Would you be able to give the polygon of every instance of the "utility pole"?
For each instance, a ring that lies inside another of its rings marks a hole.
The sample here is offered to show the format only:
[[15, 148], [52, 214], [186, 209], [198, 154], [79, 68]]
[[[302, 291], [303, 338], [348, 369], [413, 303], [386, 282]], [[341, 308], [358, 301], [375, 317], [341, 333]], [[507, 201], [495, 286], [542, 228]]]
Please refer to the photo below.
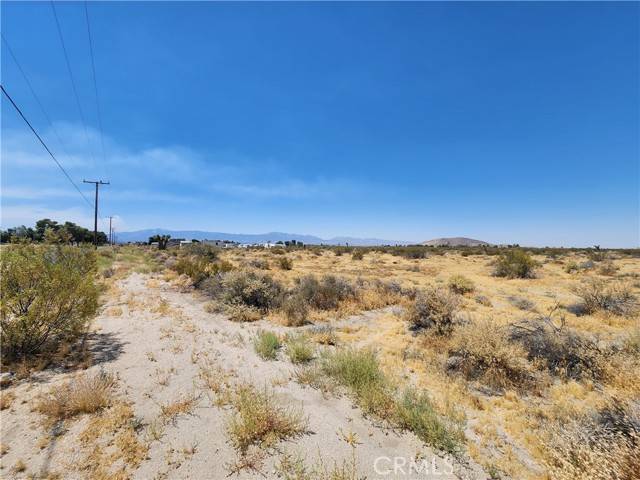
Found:
[[99, 185], [109, 185], [111, 182], [104, 182], [101, 180], [95, 181], [91, 181], [83, 180], [83, 183], [90, 183], [95, 184], [95, 191], [94, 214], [94, 243], [96, 250], [98, 245], [97, 238], [97, 229], [98, 207], [98, 197]]
[[109, 216], [109, 243], [111, 247], [113, 244], [113, 239], [112, 220], [113, 216]]

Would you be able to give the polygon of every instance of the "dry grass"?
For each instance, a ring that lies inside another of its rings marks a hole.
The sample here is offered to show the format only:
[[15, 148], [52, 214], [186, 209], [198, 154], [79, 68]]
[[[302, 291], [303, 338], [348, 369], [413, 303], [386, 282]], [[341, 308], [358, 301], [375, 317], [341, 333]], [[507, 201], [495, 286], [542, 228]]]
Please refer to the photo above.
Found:
[[190, 394], [185, 394], [176, 399], [175, 399], [160, 406], [161, 416], [166, 422], [172, 422], [180, 415], [186, 415], [191, 413], [198, 401], [198, 396], [192, 393]]
[[227, 432], [234, 448], [242, 455], [246, 454], [251, 446], [257, 446], [261, 448], [271, 448], [278, 442], [285, 439], [301, 435], [307, 431], [307, 420], [300, 408], [293, 406], [283, 406], [267, 388], [262, 390], [248, 384], [241, 384], [235, 388], [231, 401], [233, 407], [235, 411], [229, 418], [227, 424]]
[[527, 359], [527, 354], [522, 346], [510, 341], [508, 329], [489, 320], [483, 320], [462, 326], [456, 331], [452, 339], [449, 350], [450, 356], [446, 366], [450, 371], [461, 372], [467, 379], [480, 381], [489, 387], [501, 390], [508, 388], [522, 389], [526, 390], [534, 387], [538, 384], [535, 369]]
[[0, 410], [5, 410], [11, 407], [15, 398], [15, 393], [11, 391], [2, 390], [1, 392], [0, 390]]
[[109, 406], [113, 400], [113, 396], [116, 383], [115, 376], [103, 371], [96, 374], [81, 374], [71, 381], [60, 387], [54, 388], [38, 403], [37, 410], [52, 420], [59, 420], [72, 417], [79, 414], [88, 413], [94, 413]]

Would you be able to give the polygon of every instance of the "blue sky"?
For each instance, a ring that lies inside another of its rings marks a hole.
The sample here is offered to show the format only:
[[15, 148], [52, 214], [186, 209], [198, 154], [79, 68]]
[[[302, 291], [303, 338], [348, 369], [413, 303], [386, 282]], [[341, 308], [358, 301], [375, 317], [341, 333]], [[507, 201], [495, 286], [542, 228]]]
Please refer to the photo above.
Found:
[[[112, 181], [101, 197], [101, 216], [115, 215], [119, 231], [158, 227], [252, 233], [283, 231], [328, 236], [345, 235], [419, 241], [440, 236], [468, 236], [494, 242], [534, 245], [580, 245], [635, 246], [639, 245], [640, 119], [639, 3], [123, 3], [89, 3], [105, 149], [102, 157], [83, 3], [58, 3], [56, 7], [87, 125], [85, 134], [68, 75], [50, 4], [2, 2], [2, 30], [55, 126], [50, 128], [3, 43], [1, 81], [76, 181], [97, 177]], [[92, 213], [3, 98], [2, 107], [2, 226], [8, 227], [46, 216], [92, 226]], [[91, 186], [79, 184], [91, 196]]]

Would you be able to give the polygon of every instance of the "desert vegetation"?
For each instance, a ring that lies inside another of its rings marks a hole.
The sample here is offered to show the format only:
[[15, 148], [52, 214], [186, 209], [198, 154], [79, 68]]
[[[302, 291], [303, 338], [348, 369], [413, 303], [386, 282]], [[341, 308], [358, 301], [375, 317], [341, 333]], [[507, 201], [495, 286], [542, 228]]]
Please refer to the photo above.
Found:
[[[459, 249], [440, 247], [281, 247], [277, 249], [219, 249], [204, 244], [166, 248], [135, 246], [93, 249], [53, 241], [51, 234], [47, 243], [13, 243], [2, 247], [2, 402], [3, 428], [2, 472], [27, 475], [42, 472], [44, 445], [57, 445], [57, 431], [82, 457], [75, 468], [87, 475], [186, 475], [208, 448], [207, 424], [218, 422], [224, 434], [219, 474], [276, 472], [285, 479], [305, 472], [313, 478], [359, 478], [368, 476], [357, 459], [359, 450], [381, 453], [362, 438], [392, 430], [421, 443], [452, 462], [460, 476], [472, 478], [480, 471], [493, 478], [558, 479], [581, 478], [636, 478], [639, 442], [640, 353], [638, 253], [626, 251], [473, 247]], [[40, 419], [28, 446], [11, 436], [25, 418]], [[335, 442], [341, 456], [335, 461], [317, 455], [314, 445]], [[328, 431], [324, 415], [338, 415], [339, 431]], [[330, 414], [320, 405], [347, 400], [356, 410], [334, 403]], [[100, 445], [114, 445], [107, 455]], [[403, 439], [396, 448], [409, 448]]]

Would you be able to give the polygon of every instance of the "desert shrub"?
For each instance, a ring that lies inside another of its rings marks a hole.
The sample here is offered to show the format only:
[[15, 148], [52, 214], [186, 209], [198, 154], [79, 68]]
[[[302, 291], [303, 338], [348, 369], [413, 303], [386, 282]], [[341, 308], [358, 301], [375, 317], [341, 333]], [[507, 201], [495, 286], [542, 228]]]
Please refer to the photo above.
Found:
[[257, 269], [265, 270], [269, 270], [270, 266], [268, 261], [264, 259], [253, 259], [249, 261], [249, 266], [250, 266]]
[[244, 455], [252, 445], [264, 448], [271, 448], [279, 441], [297, 436], [306, 432], [308, 422], [300, 408], [284, 406], [281, 402], [276, 399], [272, 392], [257, 389], [250, 385], [239, 385], [234, 393], [231, 402], [235, 412], [227, 421], [227, 432], [234, 448]]
[[577, 380], [585, 378], [596, 380], [601, 380], [606, 372], [606, 354], [598, 346], [596, 342], [585, 335], [565, 327], [559, 328], [542, 318], [534, 320], [527, 320], [510, 326], [510, 339], [521, 344], [527, 353], [529, 360], [534, 361], [556, 375]]
[[183, 248], [190, 254], [195, 256], [200, 257], [209, 262], [213, 262], [219, 258], [220, 250], [219, 248], [212, 245], [200, 242], [201, 243], [193, 243]]
[[364, 256], [364, 252], [362, 250], [358, 249], [357, 249], [353, 251], [352, 256], [352, 260], [363, 260]]
[[325, 275], [319, 280], [315, 277], [310, 275], [301, 278], [297, 280], [297, 284], [292, 293], [300, 295], [312, 307], [322, 310], [331, 310], [336, 309], [341, 301], [355, 297], [355, 289], [352, 284], [342, 278], [331, 275]]
[[271, 253], [274, 255], [285, 255], [286, 253], [284, 249], [280, 247], [276, 247], [271, 249]]
[[535, 269], [538, 264], [528, 253], [520, 249], [509, 249], [498, 257], [495, 263], [494, 275], [499, 277], [514, 278], [533, 278], [535, 273]]
[[603, 262], [598, 270], [599, 275], [609, 276], [613, 276], [619, 271], [619, 267], [612, 262], [614, 261], [608, 260]]
[[322, 345], [332, 345], [334, 346], [338, 344], [338, 339], [334, 328], [329, 325], [323, 325], [319, 326], [315, 326], [310, 330], [310, 334], [314, 341]]
[[283, 257], [280, 257], [278, 262], [279, 266], [282, 270], [292, 270], [293, 266], [293, 260], [285, 256], [281, 256]]
[[492, 307], [493, 305], [491, 301], [487, 296], [483, 295], [478, 295], [475, 297], [475, 301], [483, 306]]
[[418, 246], [404, 246], [402, 247], [396, 247], [391, 249], [390, 253], [396, 256], [400, 256], [407, 259], [422, 259], [427, 257], [427, 251], [426, 247]]
[[348, 247], [344, 247], [338, 246], [333, 249], [335, 256], [342, 256], [343, 254], [351, 252], [352, 249]]
[[449, 289], [453, 292], [462, 295], [473, 292], [475, 290], [475, 286], [473, 282], [469, 279], [461, 275], [454, 275], [449, 278], [448, 285]]
[[574, 261], [569, 261], [565, 264], [564, 271], [567, 273], [571, 273], [578, 272], [580, 269], [579, 265]]
[[173, 269], [178, 273], [182, 275], [187, 275], [192, 281], [194, 285], [197, 285], [209, 276], [206, 270], [208, 262], [203, 259], [192, 259], [188, 257], [184, 257], [178, 259], [173, 266]]
[[259, 331], [253, 341], [255, 351], [263, 360], [274, 360], [277, 358], [277, 354], [282, 345], [278, 337], [275, 333], [268, 331]]
[[281, 305], [281, 310], [284, 316], [286, 326], [302, 326], [307, 322], [308, 312], [308, 307], [304, 298], [298, 294], [286, 296]]
[[94, 413], [106, 407], [111, 403], [116, 382], [115, 376], [102, 371], [94, 375], [84, 374], [78, 377], [61, 387], [53, 388], [50, 393], [40, 400], [37, 406], [37, 410], [53, 420], [68, 418], [83, 413]]
[[[229, 304], [243, 305], [254, 307], [264, 313], [269, 309], [277, 306], [282, 290], [282, 285], [269, 275], [257, 272], [244, 270], [245, 271], [232, 271], [225, 274], [221, 280], [220, 285], [216, 287], [221, 294], [221, 298], [223, 302]], [[208, 287], [213, 289], [213, 284]]]
[[75, 340], [85, 331], [98, 306], [98, 288], [94, 281], [96, 269], [96, 258], [93, 250], [69, 246], [11, 245], [3, 249], [1, 263], [0, 337], [2, 344], [2, 360], [10, 360], [56, 349], [63, 343]]
[[228, 305], [225, 305], [223, 309], [222, 309], [227, 316], [232, 321], [240, 323], [253, 322], [257, 321], [261, 319], [263, 315], [259, 309], [255, 307], [242, 304], [232, 304]]
[[405, 313], [405, 317], [412, 329], [420, 329], [424, 328], [433, 329], [440, 335], [448, 334], [452, 331], [456, 313], [460, 305], [460, 301], [457, 295], [443, 288], [437, 287], [433, 287], [418, 293], [418, 294]]
[[399, 427], [412, 431], [424, 442], [440, 450], [452, 453], [458, 452], [463, 438], [463, 434], [459, 425], [447, 424], [434, 409], [428, 395], [424, 392], [419, 392], [413, 388], [407, 388], [396, 402], [395, 415], [395, 420]]
[[638, 414], [638, 405], [628, 406], [614, 402], [612, 406], [607, 406], [593, 415], [587, 415], [556, 424], [546, 425], [543, 443], [545, 447], [547, 467], [552, 478], [560, 480], [567, 480], [580, 478], [598, 480], [636, 480], [640, 471], [640, 457], [637, 452], [640, 447], [640, 418]]
[[577, 308], [580, 313], [591, 314], [600, 311], [606, 312], [621, 316], [632, 316], [638, 309], [637, 299], [628, 286], [621, 283], [614, 283], [608, 284], [601, 280], [595, 279], [591, 279], [574, 289], [574, 293], [580, 297], [582, 301]]
[[484, 384], [492, 388], [500, 390], [507, 388], [525, 389], [533, 387], [536, 383], [533, 367], [527, 359], [527, 353], [520, 344], [510, 342], [508, 329], [489, 320], [484, 320], [474, 323], [470, 323], [456, 330], [451, 342], [447, 366], [448, 370], [462, 373], [464, 377], [470, 380], [479, 380]]
[[231, 271], [234, 266], [225, 260], [212, 262], [205, 257], [195, 257], [181, 257], [172, 266], [173, 270], [182, 275], [187, 275], [191, 280], [195, 287], [200, 287], [203, 281], [220, 273]]
[[297, 364], [309, 362], [313, 359], [314, 354], [314, 350], [309, 341], [308, 336], [300, 334], [295, 335], [288, 335], [285, 341], [286, 353], [292, 363]]
[[530, 311], [535, 310], [536, 306], [534, 302], [526, 298], [518, 296], [510, 296], [506, 299], [515, 307], [521, 310], [526, 311]]

